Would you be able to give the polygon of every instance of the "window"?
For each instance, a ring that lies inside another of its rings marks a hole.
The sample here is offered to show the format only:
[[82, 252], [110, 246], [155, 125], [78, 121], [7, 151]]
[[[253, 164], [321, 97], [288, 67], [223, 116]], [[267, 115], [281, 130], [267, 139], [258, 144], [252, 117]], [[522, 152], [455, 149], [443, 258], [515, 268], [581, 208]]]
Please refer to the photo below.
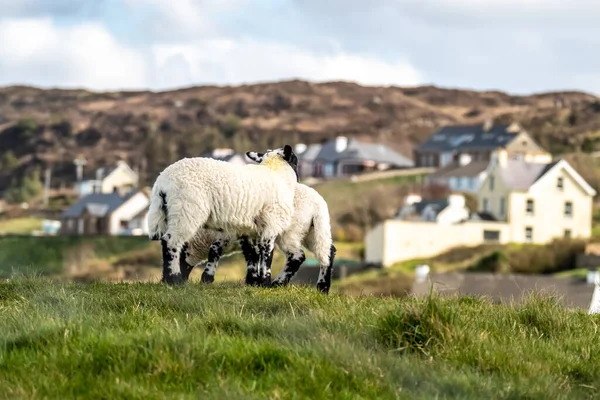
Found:
[[488, 230], [484, 230], [483, 233], [483, 241], [486, 242], [492, 242], [496, 243], [499, 242], [500, 236], [500, 232], [497, 230], [492, 231]]
[[525, 241], [528, 242], [532, 242], [533, 235], [533, 231], [532, 227], [526, 227], [525, 230]]
[[505, 216], [506, 210], [506, 200], [503, 196], [500, 200], [500, 216]]
[[488, 208], [488, 200], [489, 199], [485, 198], [483, 200], [483, 211], [489, 211]]
[[565, 206], [564, 213], [565, 217], [572, 217], [572, 202], [568, 201], [566, 203], [565, 201]]
[[534, 213], [534, 203], [532, 199], [528, 199], [526, 205], [526, 214], [529, 215], [533, 215]]
[[492, 191], [494, 190], [494, 177], [492, 174], [489, 179], [489, 190]]
[[567, 238], [571, 238], [571, 230], [569, 229], [565, 229], [564, 232], [564, 237]]
[[564, 178], [561, 177], [557, 178], [557, 190], [558, 188], [561, 192], [563, 189], [563, 179]]

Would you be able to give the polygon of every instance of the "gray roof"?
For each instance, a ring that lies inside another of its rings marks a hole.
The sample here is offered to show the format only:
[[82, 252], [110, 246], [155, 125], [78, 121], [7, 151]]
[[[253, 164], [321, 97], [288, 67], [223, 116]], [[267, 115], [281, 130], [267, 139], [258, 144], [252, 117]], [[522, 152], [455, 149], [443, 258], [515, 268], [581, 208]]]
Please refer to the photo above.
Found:
[[396, 152], [384, 144], [360, 142], [352, 138], [348, 138], [347, 147], [341, 152], [336, 152], [336, 139], [331, 140], [323, 144], [314, 160], [322, 162], [337, 162], [343, 160], [358, 160], [373, 161], [381, 163], [387, 163], [401, 167], [410, 167], [414, 166], [413, 161], [406, 157]]
[[498, 274], [486, 273], [461, 273], [454, 272], [448, 273], [431, 274], [429, 281], [414, 283], [411, 293], [417, 296], [426, 296], [429, 292], [429, 287], [432, 282], [434, 291], [441, 295], [448, 296], [490, 296], [494, 302], [521, 302], [524, 296], [533, 291], [537, 292], [542, 291], [548, 294], [556, 294], [563, 296], [562, 301], [563, 305], [569, 308], [581, 308], [587, 311], [591, 303], [594, 285], [588, 284], [582, 278], [560, 278], [551, 276], [537, 275]]
[[60, 217], [79, 217], [85, 209], [92, 215], [102, 217], [108, 215], [117, 209], [123, 204], [137, 193], [137, 191], [133, 191], [123, 196], [118, 193], [111, 193], [107, 194], [103, 193], [93, 193], [83, 197], [77, 202], [62, 213]]
[[306, 150], [298, 156], [299, 160], [304, 161], [312, 162], [317, 156], [321, 150], [322, 146], [321, 144], [311, 144], [309, 145], [308, 145]]
[[531, 163], [521, 160], [507, 159], [505, 167], [499, 168], [500, 176], [509, 189], [518, 190], [526, 190], [557, 164], [557, 161], [547, 164]]
[[415, 150], [420, 151], [432, 151], [436, 152], [462, 150], [479, 150], [494, 149], [505, 146], [511, 142], [519, 132], [510, 132], [508, 129], [510, 124], [494, 125], [487, 132], [483, 130], [484, 124], [478, 125], [468, 125], [450, 126], [444, 127], [434, 133], [423, 143]]
[[485, 171], [489, 165], [489, 161], [474, 161], [462, 166], [457, 162], [453, 162], [437, 170], [429, 176], [431, 178], [439, 178], [462, 177], [469, 177], [476, 176]]
[[[420, 216], [426, 207], [429, 206], [436, 212], [436, 214], [446, 208], [449, 204], [448, 199], [434, 200], [426, 199], [415, 203], [411, 205], [415, 213]], [[400, 208], [395, 216], [399, 216], [403, 208]]]

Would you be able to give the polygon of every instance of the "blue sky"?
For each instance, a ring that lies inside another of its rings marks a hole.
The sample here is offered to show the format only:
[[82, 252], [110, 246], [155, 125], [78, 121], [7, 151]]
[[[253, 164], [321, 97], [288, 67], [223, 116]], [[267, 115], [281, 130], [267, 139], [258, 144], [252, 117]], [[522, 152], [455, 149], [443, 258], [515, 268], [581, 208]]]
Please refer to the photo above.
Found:
[[0, 0], [0, 85], [25, 84], [47, 87], [83, 87], [95, 90], [142, 89], [162, 90], [201, 84], [237, 84], [299, 78], [313, 81], [346, 80], [368, 85], [393, 85], [408, 86], [426, 84], [482, 90], [501, 90], [519, 94], [545, 91], [571, 89], [600, 94], [600, 3], [596, 0], [335, 0], [173, 0], [58, 0]]

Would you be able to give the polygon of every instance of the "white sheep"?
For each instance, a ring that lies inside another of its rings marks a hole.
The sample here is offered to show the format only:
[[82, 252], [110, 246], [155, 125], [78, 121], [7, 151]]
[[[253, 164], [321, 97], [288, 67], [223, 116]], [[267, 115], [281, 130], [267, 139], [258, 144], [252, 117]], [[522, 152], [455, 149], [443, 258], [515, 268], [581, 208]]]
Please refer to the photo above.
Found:
[[[304, 246], [314, 254], [320, 265], [320, 271], [316, 286], [321, 292], [328, 293], [331, 282], [332, 269], [336, 251], [332, 238], [329, 212], [327, 204], [321, 195], [311, 187], [298, 183], [295, 191], [294, 202], [294, 213], [292, 222], [288, 228], [276, 238], [275, 245], [286, 255], [286, 264], [271, 286], [287, 285], [298, 270], [306, 258], [302, 247]], [[253, 265], [257, 256], [256, 243], [251, 239], [244, 237], [240, 238], [211, 230], [200, 230], [190, 241], [185, 250], [186, 267], [184, 271], [184, 279], [188, 280], [189, 274], [194, 266], [207, 263], [200, 281], [208, 283], [213, 282], [217, 264], [221, 257], [226, 257], [238, 252], [236, 242], [239, 241], [248, 266]], [[251, 158], [258, 162], [262, 161], [262, 154], [253, 154]], [[247, 270], [246, 282], [250, 279], [251, 270]], [[270, 273], [270, 264], [266, 270]]]
[[[249, 164], [241, 166], [205, 157], [185, 158], [170, 165], [159, 174], [152, 189], [148, 216], [149, 236], [151, 240], [160, 240], [163, 250], [163, 281], [170, 284], [183, 282], [180, 255], [186, 244], [200, 228], [220, 231], [230, 236], [251, 237], [256, 240], [258, 260], [247, 268], [252, 271], [254, 283], [261, 283], [265, 278], [265, 266], [272, 256], [275, 238], [288, 228], [292, 220], [294, 195], [298, 179], [297, 170], [297, 158], [288, 144], [282, 149], [271, 150], [264, 154], [264, 161], [258, 165]], [[255, 152], [246, 152], [250, 158]]]

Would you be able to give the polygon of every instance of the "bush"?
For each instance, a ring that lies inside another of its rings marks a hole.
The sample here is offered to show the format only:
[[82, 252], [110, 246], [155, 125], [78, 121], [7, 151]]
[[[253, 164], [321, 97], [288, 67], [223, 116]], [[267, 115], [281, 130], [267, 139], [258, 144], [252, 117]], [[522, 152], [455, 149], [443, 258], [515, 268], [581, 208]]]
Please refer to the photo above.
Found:
[[467, 270], [481, 272], [504, 273], [508, 273], [511, 272], [511, 267], [508, 258], [504, 252], [500, 251], [495, 251], [478, 260], [478, 262]]
[[575, 269], [577, 256], [585, 251], [586, 242], [584, 240], [568, 239], [557, 239], [546, 245], [524, 245], [511, 250], [497, 250], [482, 257], [468, 269], [472, 271], [483, 271], [500, 273], [500, 272], [524, 274], [549, 274], [568, 270]]

